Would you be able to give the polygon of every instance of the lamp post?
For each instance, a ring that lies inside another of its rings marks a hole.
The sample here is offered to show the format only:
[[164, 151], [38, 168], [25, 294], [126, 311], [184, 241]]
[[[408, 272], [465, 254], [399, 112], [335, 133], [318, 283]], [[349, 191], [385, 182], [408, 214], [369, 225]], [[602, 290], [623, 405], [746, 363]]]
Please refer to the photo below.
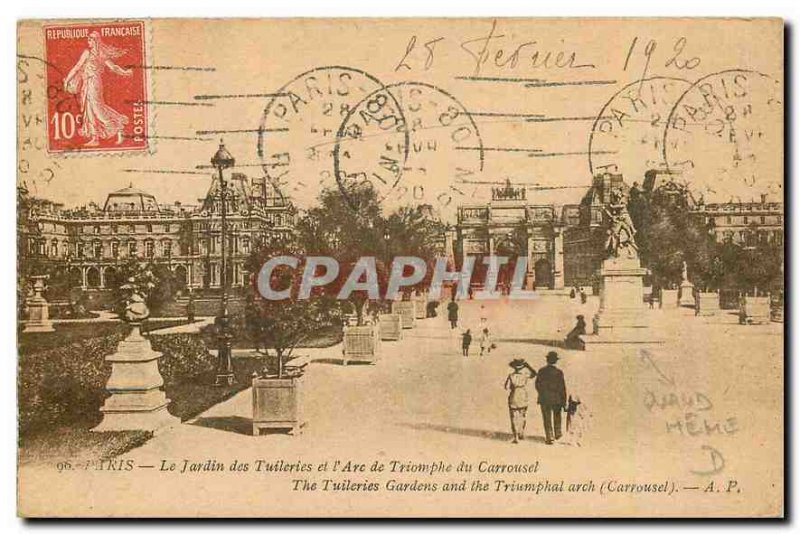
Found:
[[227, 185], [222, 170], [234, 167], [235, 159], [226, 149], [221, 139], [219, 149], [211, 160], [211, 164], [217, 169], [218, 174], [221, 204], [221, 296], [220, 311], [216, 321], [218, 333], [218, 356], [216, 380], [215, 386], [228, 386], [233, 385], [235, 381], [233, 371], [231, 357], [232, 334], [230, 330], [230, 319], [228, 309], [228, 286], [226, 249], [227, 229]]

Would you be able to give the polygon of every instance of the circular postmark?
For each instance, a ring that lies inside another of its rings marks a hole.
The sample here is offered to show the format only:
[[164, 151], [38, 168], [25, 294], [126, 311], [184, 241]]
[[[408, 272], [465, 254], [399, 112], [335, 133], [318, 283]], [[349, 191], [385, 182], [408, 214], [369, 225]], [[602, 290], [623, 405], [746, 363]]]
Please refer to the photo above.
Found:
[[337, 187], [333, 175], [333, 149], [336, 135], [344, 117], [348, 115], [353, 107], [370, 94], [382, 88], [383, 84], [375, 77], [361, 70], [344, 66], [323, 66], [306, 71], [294, 78], [278, 90], [265, 106], [258, 132], [257, 153], [266, 176], [279, 192], [291, 196], [296, 206], [306, 207], [317, 201], [319, 194], [323, 189]]
[[680, 78], [655, 76], [630, 83], [614, 94], [608, 102], [603, 106], [593, 124], [589, 139], [589, 166], [592, 176], [606, 172], [620, 174], [630, 183], [643, 180], [647, 171], [664, 168], [663, 151], [664, 130], [669, 115], [676, 101], [692, 83]]
[[468, 196], [460, 182], [483, 171], [484, 162], [483, 142], [476, 122], [463, 105], [450, 93], [432, 84], [411, 81], [391, 84], [377, 90], [353, 107], [343, 120], [337, 134], [333, 153], [334, 175], [345, 196], [350, 184], [368, 181], [378, 193], [384, 204], [390, 207], [401, 205], [430, 205], [442, 215], [455, 208], [458, 198]]
[[733, 69], [710, 74], [696, 81], [676, 102], [671, 112], [664, 132], [663, 157], [670, 172], [679, 173], [695, 192], [721, 201], [754, 199], [763, 193], [782, 194], [783, 170], [783, 93], [781, 83], [769, 76], [752, 70]]

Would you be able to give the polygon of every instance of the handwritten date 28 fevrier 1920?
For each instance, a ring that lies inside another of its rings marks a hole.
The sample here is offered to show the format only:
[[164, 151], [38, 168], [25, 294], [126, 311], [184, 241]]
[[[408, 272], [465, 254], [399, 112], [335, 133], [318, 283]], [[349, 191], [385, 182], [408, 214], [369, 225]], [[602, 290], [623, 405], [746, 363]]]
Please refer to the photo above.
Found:
[[[408, 39], [405, 49], [395, 67], [394, 71], [430, 70], [436, 66], [436, 60], [441, 51], [456, 44], [471, 68], [473, 77], [479, 75], [485, 66], [497, 69], [512, 70], [554, 70], [595, 69], [599, 66], [579, 51], [568, 47], [546, 47], [536, 40], [520, 41], [498, 29], [498, 23], [495, 19], [487, 33], [454, 43], [443, 36], [422, 37], [415, 34]], [[664, 69], [693, 70], [701, 64], [701, 58], [691, 52], [688, 39], [682, 35], [666, 43], [634, 35], [622, 56], [624, 71], [640, 69], [642, 79], [657, 66], [654, 62], [663, 63]]]

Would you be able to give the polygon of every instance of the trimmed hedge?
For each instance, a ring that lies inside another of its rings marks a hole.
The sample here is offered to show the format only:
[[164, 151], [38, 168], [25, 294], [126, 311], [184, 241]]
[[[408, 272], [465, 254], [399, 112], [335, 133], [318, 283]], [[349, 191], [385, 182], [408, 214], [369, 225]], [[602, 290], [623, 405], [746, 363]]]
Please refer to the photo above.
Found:
[[78, 340], [55, 348], [31, 353], [21, 353], [19, 357], [18, 380], [19, 430], [23, 434], [56, 425], [77, 423], [90, 427], [100, 422], [99, 410], [106, 396], [104, 387], [110, 374], [110, 367], [105, 364], [105, 357], [114, 352], [125, 334], [120, 331], [98, 337]]
[[[117, 330], [110, 333], [106, 330], [100, 336], [68, 342], [58, 347], [29, 353], [21, 352], [19, 359], [18, 380], [19, 426], [21, 435], [45, 430], [53, 426], [71, 425], [90, 429], [101, 421], [99, 410], [107, 396], [105, 385], [112, 369], [105, 361], [105, 357], [115, 351], [119, 343], [127, 334], [123, 331]], [[165, 354], [158, 362], [168, 395], [171, 387], [201, 379], [204, 384], [209, 374], [213, 375], [216, 361], [199, 336], [190, 334], [175, 334], [160, 336], [150, 336], [152, 349]]]
[[159, 368], [167, 389], [171, 385], [187, 381], [191, 381], [203, 375], [214, 372], [216, 367], [216, 358], [208, 350], [202, 338], [196, 334], [170, 334], [166, 335], [155, 335], [149, 336], [152, 349], [165, 355], [159, 360]]

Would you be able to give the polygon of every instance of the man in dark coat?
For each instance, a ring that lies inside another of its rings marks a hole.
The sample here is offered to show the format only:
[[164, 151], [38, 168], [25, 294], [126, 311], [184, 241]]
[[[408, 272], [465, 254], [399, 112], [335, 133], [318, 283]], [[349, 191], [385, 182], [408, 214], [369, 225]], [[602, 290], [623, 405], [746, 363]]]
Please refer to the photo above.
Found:
[[555, 366], [559, 356], [554, 350], [546, 355], [547, 365], [539, 370], [536, 376], [535, 386], [538, 393], [538, 400], [542, 413], [546, 440], [546, 444], [552, 444], [554, 439], [558, 440], [561, 436], [561, 412], [566, 406], [566, 390], [563, 372]]
[[451, 329], [455, 329], [458, 324], [458, 315], [459, 307], [454, 298], [450, 302], [447, 307], [448, 315], [448, 319], [451, 325]]

